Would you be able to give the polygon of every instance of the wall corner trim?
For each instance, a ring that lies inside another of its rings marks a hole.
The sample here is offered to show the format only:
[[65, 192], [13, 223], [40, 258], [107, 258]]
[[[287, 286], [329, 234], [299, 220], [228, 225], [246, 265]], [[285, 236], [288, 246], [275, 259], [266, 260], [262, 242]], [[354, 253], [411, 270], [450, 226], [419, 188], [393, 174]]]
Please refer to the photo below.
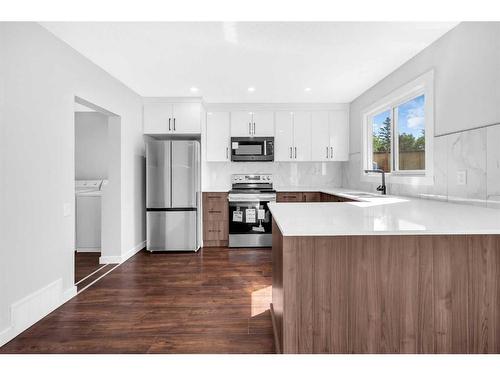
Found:
[[146, 241], [144, 240], [139, 243], [131, 249], [125, 253], [120, 256], [101, 256], [99, 259], [99, 263], [102, 264], [119, 264], [123, 263], [140, 251], [146, 246]]

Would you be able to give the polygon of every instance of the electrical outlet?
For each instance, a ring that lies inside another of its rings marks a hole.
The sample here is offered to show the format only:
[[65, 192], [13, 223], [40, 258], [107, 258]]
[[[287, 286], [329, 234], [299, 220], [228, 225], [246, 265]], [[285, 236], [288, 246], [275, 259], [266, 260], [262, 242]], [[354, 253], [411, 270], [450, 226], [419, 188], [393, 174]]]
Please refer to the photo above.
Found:
[[465, 170], [461, 170], [463, 171], [457, 171], [457, 185], [466, 185], [467, 183], [467, 171]]
[[63, 206], [63, 216], [66, 217], [70, 216], [71, 214], [71, 204], [69, 203], [64, 203]]

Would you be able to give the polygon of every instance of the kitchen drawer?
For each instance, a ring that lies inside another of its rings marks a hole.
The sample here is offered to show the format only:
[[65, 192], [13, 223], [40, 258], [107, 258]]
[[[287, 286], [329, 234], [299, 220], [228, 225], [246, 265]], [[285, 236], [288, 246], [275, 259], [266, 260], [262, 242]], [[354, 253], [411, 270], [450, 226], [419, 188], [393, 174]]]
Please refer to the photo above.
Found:
[[303, 192], [303, 201], [306, 202], [320, 202], [321, 200], [321, 194], [318, 192]]
[[303, 202], [303, 193], [301, 192], [278, 192], [276, 198], [278, 203], [279, 202]]
[[227, 197], [229, 196], [225, 193], [203, 193], [203, 221], [227, 221], [228, 209], [228, 202]]
[[204, 241], [223, 241], [228, 240], [228, 221], [209, 221], [204, 223], [204, 230], [203, 228], [204, 235], [203, 237]]

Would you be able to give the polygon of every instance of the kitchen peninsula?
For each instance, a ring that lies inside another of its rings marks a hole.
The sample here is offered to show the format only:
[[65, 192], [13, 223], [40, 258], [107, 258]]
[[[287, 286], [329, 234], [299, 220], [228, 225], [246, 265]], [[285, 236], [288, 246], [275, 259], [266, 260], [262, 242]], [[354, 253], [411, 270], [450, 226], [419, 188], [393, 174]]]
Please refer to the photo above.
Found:
[[337, 203], [273, 203], [269, 204], [273, 217], [273, 270], [272, 313], [277, 346], [281, 353], [500, 353], [500, 210], [428, 200], [389, 196], [384, 197], [333, 189], [325, 192], [356, 201]]

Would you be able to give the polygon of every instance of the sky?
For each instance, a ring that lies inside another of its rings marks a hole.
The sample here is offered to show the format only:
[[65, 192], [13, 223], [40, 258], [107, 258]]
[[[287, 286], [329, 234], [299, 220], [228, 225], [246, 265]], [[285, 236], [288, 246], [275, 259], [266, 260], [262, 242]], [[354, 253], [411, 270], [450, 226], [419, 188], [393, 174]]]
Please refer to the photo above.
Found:
[[[417, 138], [421, 136], [424, 128], [424, 94], [413, 99], [398, 106], [399, 125], [399, 133], [413, 134]], [[390, 110], [379, 114], [373, 117], [373, 129], [377, 134], [382, 125], [382, 124], [389, 115], [390, 117]]]

